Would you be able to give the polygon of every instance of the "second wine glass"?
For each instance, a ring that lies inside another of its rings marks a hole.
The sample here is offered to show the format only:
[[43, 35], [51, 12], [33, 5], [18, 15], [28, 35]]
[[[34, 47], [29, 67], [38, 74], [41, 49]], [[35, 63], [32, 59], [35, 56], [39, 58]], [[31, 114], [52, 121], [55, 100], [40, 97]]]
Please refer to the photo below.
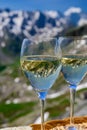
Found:
[[44, 102], [46, 98], [48, 91], [52, 86], [57, 78], [58, 78], [59, 73], [61, 69], [61, 52], [60, 45], [58, 43], [56, 38], [47, 38], [49, 39], [45, 39], [38, 42], [33, 41], [26, 39], [24, 39], [22, 44], [21, 51], [21, 58], [20, 56], [21, 67], [25, 75], [30, 82], [34, 90], [37, 94], [40, 100], [41, 106], [41, 130], [44, 130], [44, 124], [43, 126], [44, 120]]
[[71, 129], [70, 128], [74, 130], [76, 130], [75, 126], [74, 125], [74, 119], [73, 117], [74, 113], [74, 109], [75, 95], [76, 89], [78, 85], [84, 77], [86, 75], [87, 71], [87, 38], [83, 37], [80, 37], [73, 36], [69, 37], [62, 37], [57, 40], [61, 43], [62, 55], [62, 72], [65, 79], [69, 84], [70, 92], [70, 127], [67, 129]]

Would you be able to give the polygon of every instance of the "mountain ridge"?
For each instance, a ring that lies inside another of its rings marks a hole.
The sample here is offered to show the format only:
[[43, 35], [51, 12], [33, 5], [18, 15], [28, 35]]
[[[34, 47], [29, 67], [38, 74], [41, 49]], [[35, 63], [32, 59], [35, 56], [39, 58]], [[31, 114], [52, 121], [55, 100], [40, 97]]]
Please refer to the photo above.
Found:
[[[72, 7], [68, 9], [63, 13], [59, 11], [52, 11], [54, 10], [46, 11], [38, 11], [40, 10], [34, 11], [24, 11], [18, 10], [20, 11], [15, 10], [11, 10], [8, 8], [4, 9], [0, 9], [0, 23], [2, 26], [0, 28], [1, 33], [0, 34], [1, 39], [4, 35], [4, 30], [6, 30], [6, 29], [11, 33], [15, 35], [20, 35], [21, 33], [26, 37], [30, 38], [39, 35], [43, 34], [42, 35], [41, 37], [44, 37], [44, 35], [51, 36], [55, 36], [61, 33], [65, 30], [70, 28], [71, 27], [78, 26], [82, 26], [84, 23], [87, 24], [87, 14], [83, 12], [80, 8]], [[47, 34], [46, 32], [48, 32], [48, 35]]]
[[[79, 27], [85, 24], [87, 24], [87, 14], [83, 12], [80, 8], [73, 7], [69, 9], [64, 13], [63, 13], [59, 11], [52, 11], [54, 10], [46, 11], [23, 11], [11, 10], [7, 8], [8, 9], [0, 9], [0, 45], [2, 49], [5, 52], [7, 52], [6, 55], [8, 54], [12, 55], [12, 54], [16, 55], [19, 54], [20, 50], [21, 44], [24, 38], [27, 38], [38, 41], [39, 40], [49, 37], [57, 37], [61, 35], [63, 36], [68, 30], [73, 30], [71, 29]], [[2, 53], [1, 55], [3, 55]]]

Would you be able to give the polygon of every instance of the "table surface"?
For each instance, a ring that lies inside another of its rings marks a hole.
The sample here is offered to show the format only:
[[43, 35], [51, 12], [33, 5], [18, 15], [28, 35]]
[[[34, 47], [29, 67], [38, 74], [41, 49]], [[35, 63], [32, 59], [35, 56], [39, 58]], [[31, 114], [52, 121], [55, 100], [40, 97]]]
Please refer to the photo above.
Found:
[[0, 128], [0, 130], [31, 130], [33, 129], [29, 126], [20, 126], [16, 127], [10, 127], [4, 128]]

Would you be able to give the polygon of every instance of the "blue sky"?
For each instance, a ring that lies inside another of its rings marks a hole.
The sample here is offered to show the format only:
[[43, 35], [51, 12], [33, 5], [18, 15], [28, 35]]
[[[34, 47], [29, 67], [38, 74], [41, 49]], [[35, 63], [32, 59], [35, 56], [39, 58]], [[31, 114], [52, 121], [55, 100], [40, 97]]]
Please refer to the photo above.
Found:
[[81, 7], [84, 12], [87, 12], [87, 0], [0, 0], [0, 8], [9, 8], [13, 10], [30, 10], [28, 11], [35, 10], [58, 10], [62, 12], [63, 12], [68, 9], [68, 8], [73, 6], [76, 7]]

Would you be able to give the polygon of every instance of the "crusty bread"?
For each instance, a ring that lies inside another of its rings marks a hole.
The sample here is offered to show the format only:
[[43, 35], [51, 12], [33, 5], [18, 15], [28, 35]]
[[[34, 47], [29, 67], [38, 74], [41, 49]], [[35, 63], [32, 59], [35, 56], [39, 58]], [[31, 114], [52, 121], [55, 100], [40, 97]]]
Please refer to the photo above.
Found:
[[[68, 118], [64, 118], [66, 119], [58, 120], [54, 120], [48, 121], [44, 123], [45, 130], [65, 130], [65, 126], [68, 126], [70, 121], [70, 119]], [[82, 117], [74, 117], [74, 122], [77, 128], [79, 128], [79, 130], [87, 130], [87, 116], [82, 116], [84, 117], [80, 116]], [[41, 130], [41, 125], [39, 124], [33, 124], [29, 125], [34, 129], [32, 130]]]

